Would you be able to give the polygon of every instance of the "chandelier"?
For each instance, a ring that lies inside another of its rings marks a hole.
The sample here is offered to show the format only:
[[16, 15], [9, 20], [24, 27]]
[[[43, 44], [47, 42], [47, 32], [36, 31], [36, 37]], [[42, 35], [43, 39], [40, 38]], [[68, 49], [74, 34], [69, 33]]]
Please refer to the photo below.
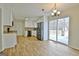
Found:
[[56, 2], [54, 5], [54, 9], [52, 9], [52, 11], [51, 15], [54, 16], [59, 16], [60, 15], [60, 11], [58, 10], [57, 10], [56, 6]]

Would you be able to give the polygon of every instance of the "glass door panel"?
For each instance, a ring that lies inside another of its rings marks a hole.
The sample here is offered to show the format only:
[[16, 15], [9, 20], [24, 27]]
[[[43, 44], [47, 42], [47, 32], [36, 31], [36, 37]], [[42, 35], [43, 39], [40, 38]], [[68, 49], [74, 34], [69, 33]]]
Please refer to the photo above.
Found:
[[51, 20], [53, 21], [49, 21], [49, 39], [52, 40], [56, 41], [56, 28], [57, 20]]
[[69, 33], [68, 35], [69, 29], [69, 18], [61, 18], [63, 19], [58, 19], [58, 23], [57, 36], [57, 41], [65, 44], [68, 44], [68, 39]]

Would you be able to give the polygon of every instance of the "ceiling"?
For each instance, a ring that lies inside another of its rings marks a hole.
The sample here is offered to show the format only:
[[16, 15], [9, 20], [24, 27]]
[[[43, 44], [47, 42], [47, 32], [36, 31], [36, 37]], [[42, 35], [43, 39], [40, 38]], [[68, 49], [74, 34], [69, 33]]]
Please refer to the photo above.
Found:
[[[0, 4], [1, 5], [3, 5], [7, 7], [13, 8], [13, 14], [16, 20], [17, 19], [22, 19], [22, 20], [26, 17], [31, 17], [35, 18], [33, 17], [37, 18], [42, 15], [42, 9], [45, 9], [45, 11], [50, 11], [50, 9], [54, 7], [54, 3], [8, 3], [4, 4]], [[64, 10], [70, 7], [74, 6], [79, 5], [79, 4], [75, 3], [76, 4], [70, 3], [57, 3], [57, 8], [63, 11]]]

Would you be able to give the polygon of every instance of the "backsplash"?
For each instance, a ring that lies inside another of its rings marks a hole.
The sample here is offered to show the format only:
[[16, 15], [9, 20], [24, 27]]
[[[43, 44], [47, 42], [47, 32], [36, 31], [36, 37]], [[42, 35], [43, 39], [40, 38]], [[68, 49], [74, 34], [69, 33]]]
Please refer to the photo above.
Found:
[[8, 26], [4, 26], [3, 28], [4, 32], [8, 32], [8, 30], [11, 31], [15, 31], [15, 30], [14, 26], [10, 27]]

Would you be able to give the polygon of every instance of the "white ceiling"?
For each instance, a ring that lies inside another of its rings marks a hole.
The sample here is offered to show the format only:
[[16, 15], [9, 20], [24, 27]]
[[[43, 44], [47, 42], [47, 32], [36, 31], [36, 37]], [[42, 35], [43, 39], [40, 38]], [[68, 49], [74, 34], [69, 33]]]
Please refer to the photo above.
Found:
[[[54, 5], [53, 3], [8, 3], [6, 4], [0, 4], [0, 5], [4, 5], [4, 6], [13, 8], [13, 12], [15, 19], [24, 19], [26, 17], [37, 17], [42, 15], [42, 13], [41, 9], [45, 9], [45, 11], [48, 11], [55, 6]], [[66, 3], [57, 3], [57, 8], [61, 10], [63, 10], [73, 6], [79, 5], [79, 4], [75, 3], [76, 4]]]

